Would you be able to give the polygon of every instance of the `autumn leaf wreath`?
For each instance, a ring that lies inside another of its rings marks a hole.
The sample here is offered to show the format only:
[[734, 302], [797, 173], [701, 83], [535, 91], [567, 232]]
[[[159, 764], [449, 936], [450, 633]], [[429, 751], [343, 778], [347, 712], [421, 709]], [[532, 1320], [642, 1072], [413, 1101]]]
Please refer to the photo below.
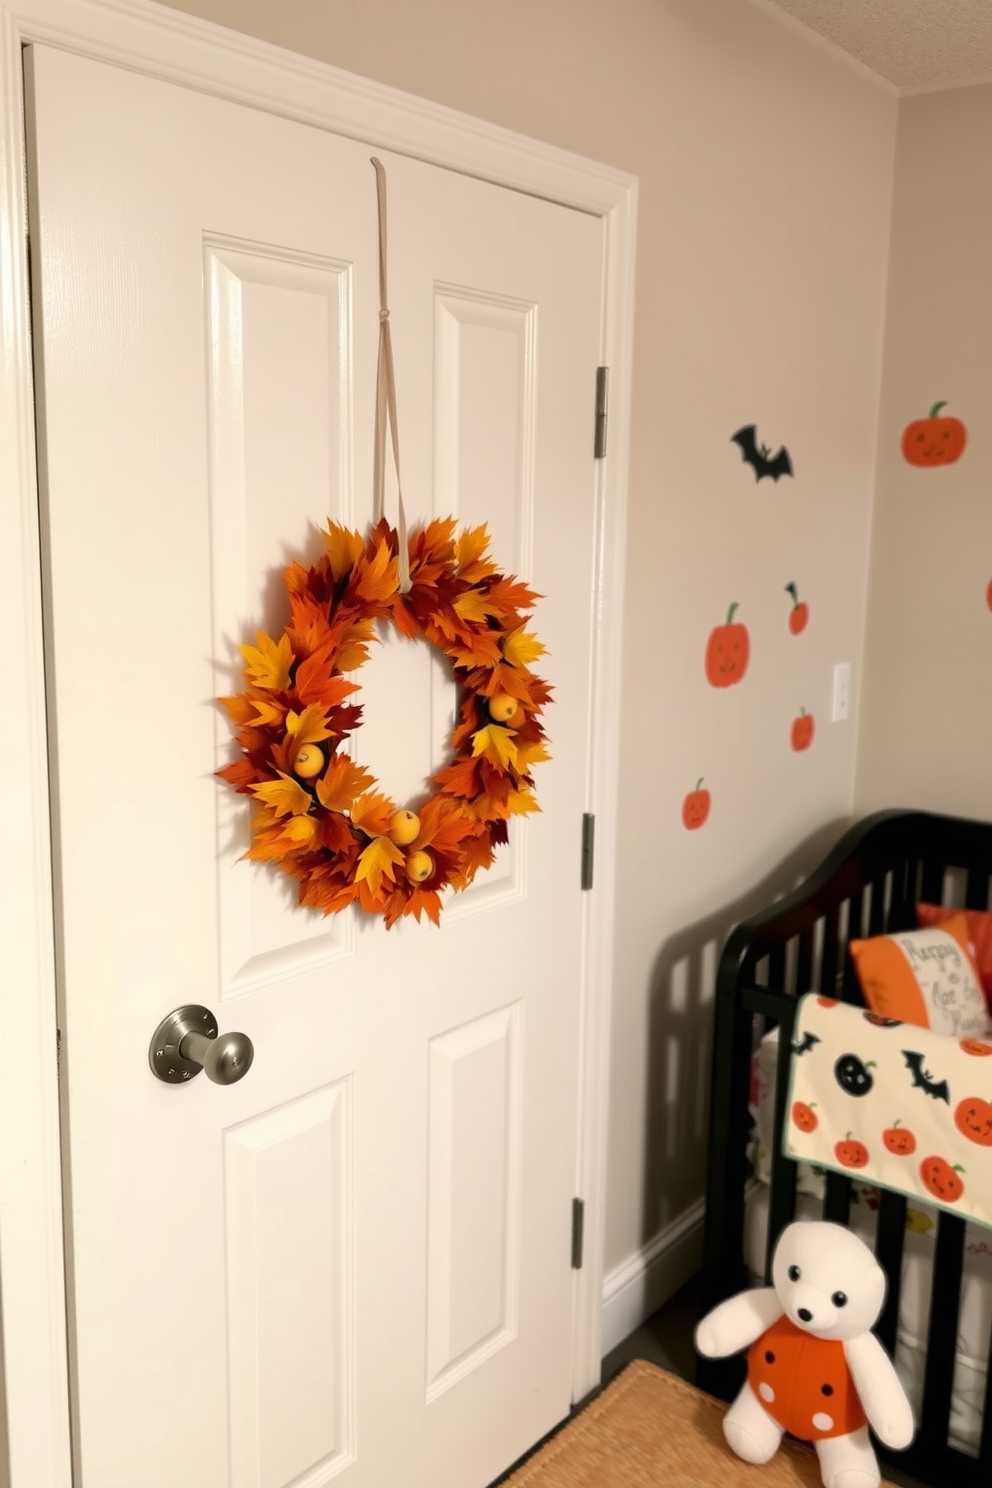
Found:
[[[299, 903], [332, 914], [355, 902], [390, 926], [405, 914], [439, 923], [442, 890], [462, 890], [494, 860], [496, 846], [507, 841], [508, 818], [538, 811], [530, 768], [549, 757], [540, 716], [552, 690], [528, 667], [545, 649], [525, 625], [538, 596], [515, 577], [503, 575], [489, 558], [486, 526], [456, 532], [451, 518], [435, 520], [409, 537], [409, 589], [400, 586], [397, 532], [382, 519], [367, 538], [330, 522], [325, 534], [325, 551], [311, 568], [292, 562], [284, 571], [291, 618], [278, 641], [259, 631], [257, 646], [243, 645], [245, 691], [222, 700], [233, 723], [240, 756], [217, 773], [239, 792], [255, 799], [249, 859], [270, 863], [299, 881]], [[427, 640], [449, 659], [461, 693], [447, 761], [431, 778], [432, 793], [414, 809], [399, 807], [342, 747], [361, 722], [357, 682], [349, 679], [368, 658], [377, 622], [389, 622], [406, 638]]]

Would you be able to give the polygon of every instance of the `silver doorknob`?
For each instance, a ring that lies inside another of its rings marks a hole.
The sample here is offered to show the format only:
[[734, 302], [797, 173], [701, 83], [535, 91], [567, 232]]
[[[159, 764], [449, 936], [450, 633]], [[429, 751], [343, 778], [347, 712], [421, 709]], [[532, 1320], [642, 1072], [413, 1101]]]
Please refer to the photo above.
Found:
[[225, 1086], [240, 1080], [251, 1066], [254, 1055], [253, 1043], [245, 1033], [232, 1032], [218, 1036], [216, 1019], [210, 1010], [199, 1005], [184, 1005], [171, 1013], [158, 1025], [149, 1047], [149, 1062], [154, 1075], [168, 1083], [183, 1083], [193, 1078], [203, 1069], [211, 1081]]

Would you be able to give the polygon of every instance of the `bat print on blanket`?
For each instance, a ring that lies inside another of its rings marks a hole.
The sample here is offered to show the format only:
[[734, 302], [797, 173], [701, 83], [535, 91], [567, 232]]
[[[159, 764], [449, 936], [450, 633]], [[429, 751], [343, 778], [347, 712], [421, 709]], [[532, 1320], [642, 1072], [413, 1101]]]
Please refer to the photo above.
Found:
[[947, 1079], [937, 1081], [928, 1069], [924, 1067], [925, 1056], [918, 1052], [903, 1050], [902, 1053], [907, 1067], [912, 1073], [914, 1088], [920, 1088], [929, 1096], [936, 1100], [943, 1100], [950, 1105], [950, 1094]]

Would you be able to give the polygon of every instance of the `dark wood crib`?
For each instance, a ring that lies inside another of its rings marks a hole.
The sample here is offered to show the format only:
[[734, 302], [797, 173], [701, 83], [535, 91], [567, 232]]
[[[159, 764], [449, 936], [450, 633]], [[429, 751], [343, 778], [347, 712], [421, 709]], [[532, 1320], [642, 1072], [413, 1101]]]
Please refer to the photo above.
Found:
[[[798, 889], [736, 927], [726, 943], [717, 971], [704, 1250], [701, 1297], [704, 1312], [749, 1285], [744, 1253], [752, 1053], [760, 1033], [780, 1024], [765, 1268], [780, 1232], [795, 1216], [797, 1165], [781, 1153], [790, 1046], [798, 996], [812, 989], [864, 1005], [847, 948], [847, 938], [913, 928], [918, 900], [988, 910], [992, 867], [992, 824], [913, 811], [885, 811], [870, 816], [848, 830], [818, 868]], [[890, 1453], [877, 1442], [880, 1457], [935, 1488], [988, 1488], [992, 1480], [992, 1356], [988, 1360], [979, 1453], [977, 1459], [948, 1444], [965, 1234], [963, 1218], [943, 1212], [937, 1226], [922, 1405], [915, 1442], [905, 1453]], [[876, 1331], [891, 1357], [895, 1350], [907, 1204], [904, 1195], [881, 1191], [874, 1251], [890, 1282], [885, 1310]], [[703, 1390], [729, 1401], [742, 1385], [746, 1366], [741, 1356], [728, 1360], [697, 1359], [697, 1382]], [[851, 1206], [851, 1179], [828, 1173], [821, 1217], [847, 1225]]]

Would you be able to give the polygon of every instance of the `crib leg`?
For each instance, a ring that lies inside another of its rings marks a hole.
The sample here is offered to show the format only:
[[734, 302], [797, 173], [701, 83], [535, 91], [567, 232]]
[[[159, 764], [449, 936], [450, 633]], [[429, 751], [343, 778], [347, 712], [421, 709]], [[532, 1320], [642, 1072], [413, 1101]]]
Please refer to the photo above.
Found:
[[825, 1488], [879, 1488], [880, 1474], [875, 1454], [870, 1442], [868, 1428], [864, 1427], [857, 1431], [841, 1437], [825, 1438], [815, 1442]]
[[760, 1465], [769, 1461], [778, 1449], [784, 1431], [767, 1413], [751, 1389], [750, 1384], [745, 1384], [726, 1414], [723, 1424], [724, 1436], [737, 1456], [750, 1463]]

